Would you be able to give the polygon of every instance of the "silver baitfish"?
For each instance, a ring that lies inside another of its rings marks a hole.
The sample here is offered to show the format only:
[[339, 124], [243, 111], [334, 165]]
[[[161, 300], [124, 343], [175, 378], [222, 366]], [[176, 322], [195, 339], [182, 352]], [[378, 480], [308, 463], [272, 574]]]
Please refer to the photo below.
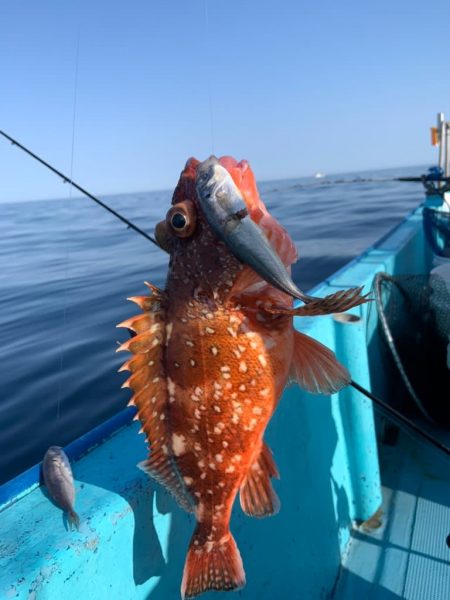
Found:
[[73, 476], [69, 460], [63, 449], [57, 446], [50, 446], [44, 456], [42, 467], [42, 472], [45, 485], [47, 487], [49, 494], [56, 504], [66, 512], [69, 528], [71, 529], [72, 525], [79, 529], [80, 520], [78, 515], [74, 510], [75, 492]]

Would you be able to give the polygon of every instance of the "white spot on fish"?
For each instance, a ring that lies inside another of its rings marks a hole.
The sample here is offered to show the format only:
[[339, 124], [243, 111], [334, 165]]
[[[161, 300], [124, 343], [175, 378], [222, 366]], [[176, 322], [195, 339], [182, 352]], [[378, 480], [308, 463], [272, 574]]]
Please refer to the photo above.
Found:
[[241, 353], [242, 353], [247, 349], [242, 345], [238, 345], [238, 348]]
[[186, 485], [191, 486], [193, 482], [194, 481], [192, 477], [186, 476], [184, 476], [183, 479]]
[[229, 334], [233, 337], [237, 337], [237, 334], [235, 330], [231, 327], [227, 327], [227, 330]]
[[208, 466], [209, 466], [210, 469], [215, 470], [216, 470], [216, 466], [214, 462], [210, 462]]
[[235, 469], [234, 465], [230, 465], [225, 469], [225, 473], [231, 473], [235, 471]]
[[216, 462], [220, 463], [223, 462], [223, 458], [222, 454], [216, 454], [215, 457]]
[[172, 436], [172, 446], [175, 456], [180, 456], [180, 455], [185, 453], [186, 451], [186, 437], [180, 434], [173, 433]]
[[257, 415], [261, 415], [263, 411], [261, 407], [254, 406], [252, 410], [253, 414]]
[[245, 391], [246, 390], [246, 386], [243, 384], [242, 383], [239, 387], [240, 392], [241, 391]]
[[172, 333], [173, 327], [173, 323], [168, 323], [166, 326], [166, 340], [165, 342], [166, 346], [167, 346], [170, 340]]
[[205, 511], [205, 507], [203, 503], [201, 502], [199, 502], [195, 510], [196, 518], [198, 522], [201, 522], [203, 519]]
[[169, 376], [167, 379], [167, 385], [169, 394], [173, 396], [175, 393], [175, 384], [171, 378]]
[[224, 365], [219, 369], [223, 372], [230, 372], [230, 367], [226, 365]]
[[186, 346], [190, 347], [194, 347], [194, 343], [190, 340], [186, 340], [185, 343]]
[[223, 374], [222, 372], [222, 377], [225, 379], [230, 379], [231, 377], [230, 373], [226, 372], [224, 372]]
[[214, 405], [214, 407], [213, 407], [215, 411], [215, 412], [220, 413], [221, 413], [221, 409], [218, 405]]
[[265, 346], [267, 349], [271, 349], [275, 347], [276, 345], [275, 341], [270, 337], [267, 337], [265, 340]]
[[222, 441], [222, 446], [225, 448], [227, 448], [229, 444], [227, 444], [229, 443], [225, 440]]
[[160, 418], [161, 421], [165, 419], [165, 414], [163, 413], [161, 413]]
[[267, 365], [267, 361], [263, 354], [259, 354], [258, 357], [258, 359], [260, 363], [263, 367], [266, 367]]
[[215, 333], [215, 330], [212, 328], [208, 326], [205, 329], [206, 333], [211, 334], [211, 335]]
[[214, 346], [210, 347], [211, 354], [212, 353], [215, 357], [218, 353], [218, 350], [216, 346]]
[[190, 359], [189, 361], [191, 366], [193, 367], [197, 364], [196, 363], [194, 359]]
[[199, 461], [198, 462], [197, 464], [200, 469], [203, 469], [205, 467], [205, 463], [203, 459]]
[[242, 373], [246, 373], [248, 370], [247, 365], [245, 361], [241, 361], [239, 365], [239, 371]]

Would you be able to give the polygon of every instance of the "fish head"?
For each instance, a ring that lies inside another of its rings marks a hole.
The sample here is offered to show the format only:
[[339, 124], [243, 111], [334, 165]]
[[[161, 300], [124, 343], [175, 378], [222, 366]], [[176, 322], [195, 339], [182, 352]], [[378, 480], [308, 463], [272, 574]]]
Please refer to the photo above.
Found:
[[287, 233], [268, 211], [259, 196], [254, 176], [247, 161], [243, 160], [239, 162], [230, 157], [217, 158], [212, 156], [203, 162], [193, 158], [188, 160], [173, 195], [172, 203], [165, 220], [158, 224], [155, 231], [155, 236], [160, 246], [170, 254], [169, 281], [181, 281], [189, 292], [205, 282], [218, 294], [229, 292], [240, 272], [247, 266], [262, 280], [285, 294], [307, 301], [309, 297], [296, 287], [291, 278], [288, 267], [297, 257], [295, 246]]

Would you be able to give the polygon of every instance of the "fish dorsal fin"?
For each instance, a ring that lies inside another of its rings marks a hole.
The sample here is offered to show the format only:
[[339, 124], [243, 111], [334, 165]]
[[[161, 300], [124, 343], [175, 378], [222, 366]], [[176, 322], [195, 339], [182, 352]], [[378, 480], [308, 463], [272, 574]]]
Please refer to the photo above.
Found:
[[135, 405], [138, 411], [136, 416], [142, 423], [141, 432], [144, 432], [150, 447], [150, 454], [148, 458], [137, 465], [169, 490], [181, 507], [190, 512], [193, 510], [194, 503], [178, 471], [171, 445], [167, 414], [169, 397], [163, 359], [164, 346], [166, 337], [164, 298], [158, 290], [152, 288], [153, 292], [152, 296], [132, 298], [144, 310], [144, 314], [129, 319], [118, 325], [132, 330], [137, 334], [117, 349], [132, 352], [133, 357], [125, 363], [120, 370], [129, 370], [132, 374], [122, 387], [130, 387], [134, 393], [128, 405]]
[[338, 391], [350, 383], [351, 378], [347, 369], [338, 362], [333, 352], [325, 346], [306, 335], [296, 331], [294, 333], [294, 347], [290, 375], [291, 379], [296, 380], [300, 387], [312, 393], [330, 395]]
[[278, 497], [273, 488], [270, 480], [273, 477], [279, 478], [279, 474], [270, 449], [263, 441], [261, 450], [255, 461], [251, 466], [243, 483], [240, 489], [240, 502], [242, 510], [249, 516], [258, 517], [262, 517], [274, 515], [279, 511], [280, 505]]

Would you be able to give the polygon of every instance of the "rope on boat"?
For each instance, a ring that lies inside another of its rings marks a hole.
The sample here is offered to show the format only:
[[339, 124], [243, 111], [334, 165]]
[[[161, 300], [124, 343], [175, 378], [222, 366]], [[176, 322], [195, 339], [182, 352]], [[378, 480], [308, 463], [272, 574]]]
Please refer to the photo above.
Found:
[[448, 456], [450, 456], [450, 448], [406, 417], [398, 411], [390, 406], [363, 387], [352, 380], [349, 384], [355, 389], [371, 400], [379, 412], [385, 417], [401, 428], [411, 433], [417, 434], [421, 439], [425, 440], [433, 446]]
[[54, 167], [6, 133], [0, 129], [0, 134], [20, 149], [42, 164], [62, 179], [64, 183], [69, 183], [79, 191], [86, 196], [101, 206], [132, 229], [154, 244], [159, 248], [159, 245], [155, 239], [137, 226], [126, 218], [93, 195], [79, 185], [70, 178]]

